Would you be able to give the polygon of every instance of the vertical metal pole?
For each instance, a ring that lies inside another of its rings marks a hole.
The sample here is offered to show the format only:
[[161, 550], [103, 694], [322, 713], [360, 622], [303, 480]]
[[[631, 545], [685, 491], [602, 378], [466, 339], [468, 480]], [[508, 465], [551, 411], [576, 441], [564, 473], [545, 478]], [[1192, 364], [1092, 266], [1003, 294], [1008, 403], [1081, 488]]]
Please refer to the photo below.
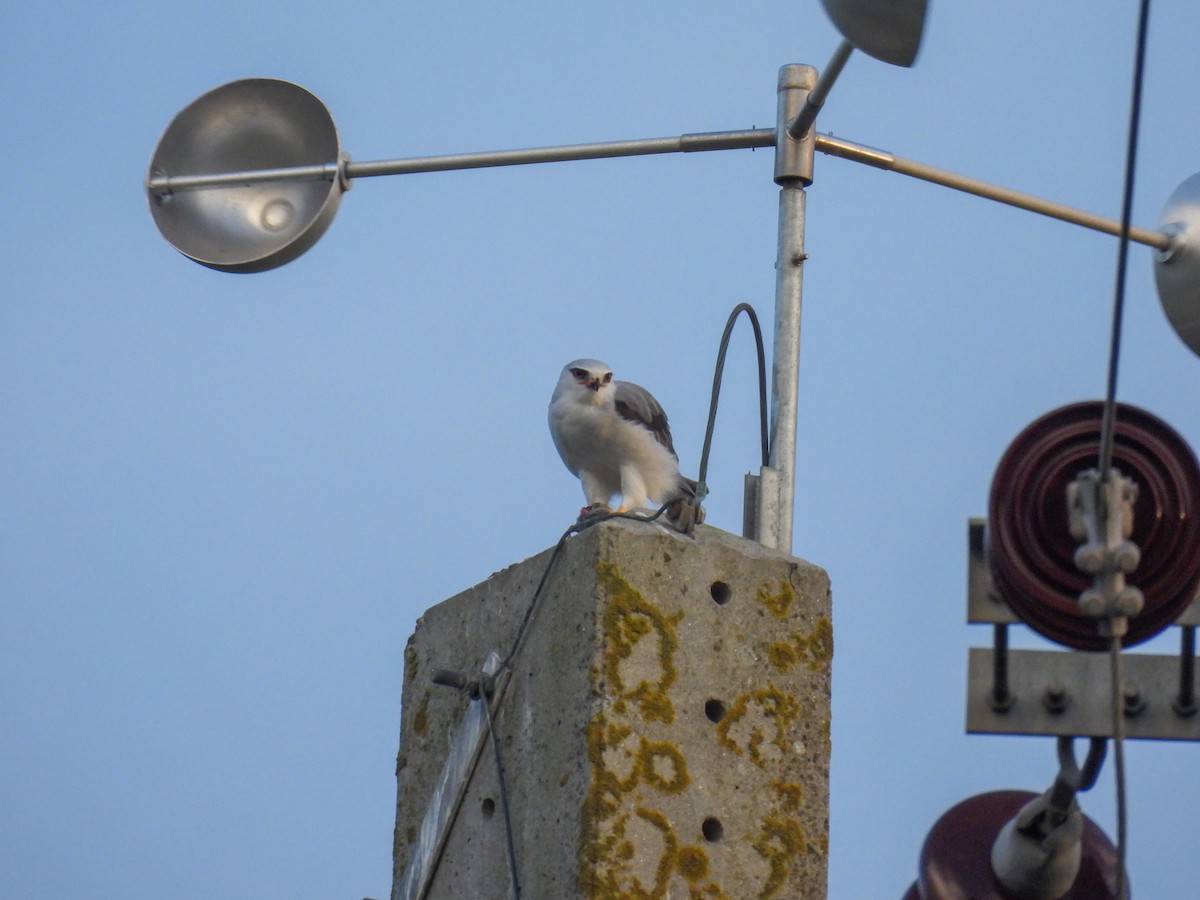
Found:
[[817, 81], [817, 71], [813, 66], [792, 64], [782, 67], [779, 73], [774, 181], [780, 186], [776, 275], [775, 325], [772, 370], [772, 392], [770, 466], [763, 469], [759, 490], [758, 541], [791, 554], [792, 548], [801, 311], [801, 292], [804, 251], [805, 187], [812, 182], [815, 130], [811, 129], [798, 140], [789, 136], [788, 124], [797, 116]]

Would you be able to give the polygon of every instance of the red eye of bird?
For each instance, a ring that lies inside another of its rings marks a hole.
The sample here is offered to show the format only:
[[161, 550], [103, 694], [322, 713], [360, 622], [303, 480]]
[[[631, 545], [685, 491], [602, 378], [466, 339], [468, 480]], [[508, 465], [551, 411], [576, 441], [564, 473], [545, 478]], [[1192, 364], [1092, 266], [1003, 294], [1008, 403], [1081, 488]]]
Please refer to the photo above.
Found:
[[603, 382], [606, 384], [610, 383], [612, 379], [612, 372], [606, 374], [603, 378]]
[[587, 374], [586, 370], [579, 368], [571, 368], [571, 374], [577, 379], [582, 379], [586, 378]]

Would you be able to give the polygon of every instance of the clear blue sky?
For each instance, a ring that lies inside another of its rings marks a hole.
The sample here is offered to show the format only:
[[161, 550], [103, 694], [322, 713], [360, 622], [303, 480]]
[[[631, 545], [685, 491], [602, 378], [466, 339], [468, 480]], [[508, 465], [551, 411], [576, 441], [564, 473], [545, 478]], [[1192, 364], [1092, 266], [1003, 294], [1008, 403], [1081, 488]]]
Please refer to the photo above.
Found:
[[[564, 361], [594, 355], [653, 391], [668, 409], [685, 470], [697, 469], [717, 340], [730, 307], [748, 300], [771, 322], [776, 209], [770, 151], [744, 151], [371, 179], [356, 183], [322, 242], [288, 267], [251, 277], [212, 272], [183, 258], [157, 235], [141, 185], [160, 132], [192, 98], [226, 81], [258, 75], [293, 79], [323, 98], [356, 160], [773, 126], [777, 67], [792, 61], [824, 66], [838, 39], [816, 1], [563, 4], [214, 2], [203, 5], [8, 3], [0, 13], [0, 115], [8, 150], [0, 278], [0, 894], [23, 898], [356, 898], [388, 894], [403, 646], [421, 610], [552, 544], [582, 503], [545, 430], [545, 404]], [[1050, 739], [964, 736], [966, 647], [989, 636], [964, 624], [966, 518], [983, 514], [995, 462], [1022, 426], [1053, 407], [1103, 395], [1116, 246], [1109, 237], [821, 155], [809, 203], [794, 552], [831, 572], [836, 633], [830, 896], [839, 899], [900, 897], [913, 879], [924, 833], [945, 808], [981, 790], [1048, 787], [1057, 766]], [[1104, 0], [935, 3], [919, 62], [909, 71], [855, 56], [820, 119], [819, 130], [1109, 215], [1119, 210], [1136, 4]], [[1200, 94], [1194, 89], [1200, 6], [1168, 0], [1153, 10], [1135, 222], [1152, 227], [1174, 186], [1200, 168]], [[1138, 897], [1192, 897], [1200, 877], [1193, 836], [1200, 795], [1196, 746], [1144, 743], [1129, 746], [1130, 866]], [[1158, 307], [1148, 249], [1132, 249], [1120, 396], [1165, 418], [1193, 444], [1200, 442], [1200, 361], [1177, 339]], [[751, 341], [740, 329], [731, 354], [711, 469], [710, 524], [739, 531], [742, 474], [757, 465]], [[1110, 768], [1083, 808], [1114, 834]]]

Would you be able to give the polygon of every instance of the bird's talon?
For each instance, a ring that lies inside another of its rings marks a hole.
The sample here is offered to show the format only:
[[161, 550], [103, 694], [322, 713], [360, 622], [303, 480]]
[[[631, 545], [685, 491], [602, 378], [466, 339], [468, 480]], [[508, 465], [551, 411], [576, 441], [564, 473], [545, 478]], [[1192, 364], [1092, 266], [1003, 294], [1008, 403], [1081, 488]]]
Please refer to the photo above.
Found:
[[611, 508], [605, 503], [596, 503], [581, 508], [578, 519], [580, 522], [593, 517], [611, 512]]

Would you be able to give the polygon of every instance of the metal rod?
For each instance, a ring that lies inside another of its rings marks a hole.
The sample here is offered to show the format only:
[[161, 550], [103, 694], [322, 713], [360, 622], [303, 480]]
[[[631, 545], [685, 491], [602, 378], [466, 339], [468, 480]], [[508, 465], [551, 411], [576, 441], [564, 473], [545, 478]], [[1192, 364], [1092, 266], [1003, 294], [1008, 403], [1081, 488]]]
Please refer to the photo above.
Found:
[[338, 175], [338, 163], [326, 163], [303, 166], [233, 172], [229, 173], [169, 176], [164, 174], [150, 178], [147, 183], [148, 189], [155, 193], [164, 194], [176, 191], [226, 187], [238, 187], [251, 184], [285, 181], [307, 181], [332, 180]]
[[787, 126], [788, 134], [795, 139], [801, 138], [811, 128], [829, 93], [855, 48], [849, 41], [843, 40], [823, 71], [817, 83], [807, 98], [801, 111]]
[[[390, 175], [494, 167], [629, 156], [774, 147], [776, 134], [775, 129], [750, 129], [737, 131], [685, 134], [681, 136], [445, 155], [362, 162], [347, 161], [344, 166], [344, 175], [349, 179]], [[157, 175], [148, 179], [147, 188], [157, 193], [213, 187], [228, 187], [268, 181], [333, 179], [339, 171], [337, 162], [317, 165], [215, 174], [187, 175]]]
[[[688, 134], [670, 137], [362, 162], [347, 161], [341, 168], [348, 179], [391, 175], [667, 153], [764, 148], [776, 145], [775, 129], [747, 130]], [[879, 149], [818, 133], [815, 148], [826, 154], [931, 182], [1119, 237], [1122, 228], [1119, 221], [901, 157]], [[272, 181], [331, 180], [338, 176], [339, 164], [334, 162], [315, 165], [209, 174], [155, 175], [147, 180], [147, 189], [157, 194], [216, 187], [233, 187]], [[1129, 233], [1130, 240], [1161, 250], [1168, 250], [1173, 242], [1167, 233], [1131, 226]]]
[[[348, 179], [506, 166], [525, 166], [530, 163], [565, 162], [627, 156], [641, 156], [722, 150], [747, 150], [775, 146], [775, 131], [767, 128], [751, 128], [741, 131], [721, 131], [681, 134], [677, 137], [616, 140], [590, 144], [569, 144], [517, 150], [499, 150], [439, 156], [417, 156], [392, 160], [343, 163], [342, 170]], [[1111, 235], [1121, 236], [1120, 221], [960, 174], [820, 132], [816, 137], [816, 149], [826, 154], [940, 185]], [[208, 187], [236, 187], [266, 181], [305, 181], [332, 180], [338, 175], [338, 162], [327, 162], [305, 166], [193, 175], [154, 175], [145, 183], [149, 191], [162, 194]], [[1159, 250], [1170, 250], [1171, 235], [1145, 228], [1129, 228], [1129, 239]]]
[[775, 142], [773, 129], [752, 129], [740, 131], [688, 134], [680, 136], [486, 152], [348, 164], [347, 173], [350, 178], [491, 167], [682, 152], [696, 152], [773, 146]]
[[779, 471], [779, 494], [776, 506], [775, 548], [791, 554], [795, 487], [795, 464], [797, 448], [798, 384], [802, 301], [806, 193], [802, 184], [783, 186], [779, 192], [779, 223], [776, 283], [776, 308], [772, 365], [772, 405], [770, 455], [770, 466]]
[[[1066, 205], [985, 182], [869, 147], [823, 134], [817, 134], [817, 149], [824, 153], [890, 171], [896, 172], [1061, 220], [1115, 236], [1121, 235], [1121, 223], [1117, 220], [1073, 208]], [[1129, 232], [1130, 239], [1161, 250], [1167, 250], [1171, 244], [1170, 236], [1162, 232], [1133, 227]]]
[[1172, 705], [1179, 716], [1187, 716], [1194, 715], [1197, 709], [1195, 694], [1195, 626], [1185, 625], [1181, 627], [1180, 674], [1179, 694]]
[[[787, 133], [787, 123], [796, 117], [817, 81], [816, 68], [804, 65], [785, 65], [779, 71], [777, 106], [777, 135], [774, 180], [780, 186], [776, 270], [774, 344], [772, 358], [772, 389], [769, 467], [777, 471], [777, 493], [767, 499], [766, 510], [774, 513], [774, 525], [759, 522], [764, 545], [790, 554], [792, 549], [801, 319], [806, 195], [804, 188], [812, 179], [814, 143], [811, 133], [798, 140]], [[758, 487], [763, 492], [765, 482]]]
[[1012, 708], [1014, 700], [1009, 687], [1008, 670], [1008, 642], [1007, 625], [1003, 623], [996, 623], [993, 627], [994, 646], [993, 651], [993, 685], [989, 700], [992, 707], [996, 712], [1005, 712]]

